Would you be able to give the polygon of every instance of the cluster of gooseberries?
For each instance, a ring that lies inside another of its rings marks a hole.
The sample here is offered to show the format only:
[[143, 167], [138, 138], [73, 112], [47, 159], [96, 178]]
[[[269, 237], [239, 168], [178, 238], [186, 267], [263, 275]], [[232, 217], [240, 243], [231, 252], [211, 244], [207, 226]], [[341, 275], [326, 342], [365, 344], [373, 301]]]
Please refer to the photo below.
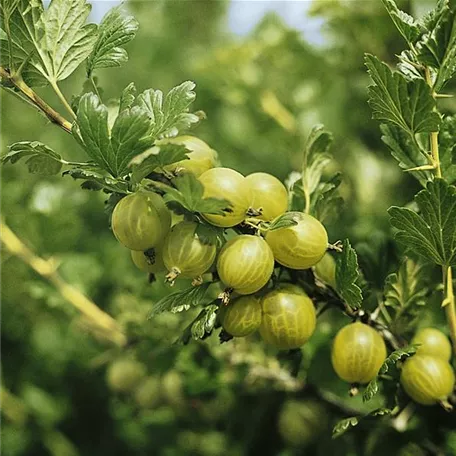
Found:
[[[140, 190], [121, 199], [112, 213], [112, 229], [117, 239], [130, 250], [134, 264], [141, 270], [152, 274], [167, 272], [167, 280], [173, 282], [179, 277], [194, 279], [197, 286], [206, 272], [216, 273], [224, 287], [218, 317], [225, 332], [234, 337], [243, 337], [258, 331], [265, 342], [283, 350], [299, 348], [312, 336], [316, 325], [316, 314], [313, 302], [301, 287], [287, 283], [270, 283], [276, 266], [297, 270], [314, 269], [315, 276], [331, 287], [335, 288], [335, 261], [328, 252], [328, 237], [324, 227], [314, 216], [301, 212], [288, 212], [294, 223], [274, 230], [258, 229], [262, 225], [272, 222], [287, 213], [289, 197], [285, 186], [273, 176], [265, 173], [255, 173], [246, 177], [234, 170], [217, 166], [217, 153], [197, 137], [181, 136], [167, 141], [185, 145], [190, 151], [188, 159], [166, 167], [165, 171], [174, 175], [191, 172], [203, 186], [205, 198], [216, 198], [230, 201], [230, 211], [223, 214], [202, 213], [192, 220], [180, 220], [173, 225], [173, 216], [161, 196], [150, 190]], [[342, 328], [335, 337], [332, 350], [332, 364], [339, 377], [355, 386], [366, 384], [376, 377], [387, 356], [385, 343], [381, 335], [370, 325], [357, 321]], [[421, 345], [417, 354], [404, 363], [401, 378], [404, 390], [418, 403], [427, 404], [443, 401], [452, 391], [454, 384], [454, 373], [448, 362], [451, 350], [447, 348], [438, 355], [428, 331], [417, 334]], [[219, 250], [217, 245], [204, 242], [197, 233], [198, 223], [202, 221], [224, 229], [229, 239]], [[247, 234], [238, 227], [255, 226], [254, 234]]]

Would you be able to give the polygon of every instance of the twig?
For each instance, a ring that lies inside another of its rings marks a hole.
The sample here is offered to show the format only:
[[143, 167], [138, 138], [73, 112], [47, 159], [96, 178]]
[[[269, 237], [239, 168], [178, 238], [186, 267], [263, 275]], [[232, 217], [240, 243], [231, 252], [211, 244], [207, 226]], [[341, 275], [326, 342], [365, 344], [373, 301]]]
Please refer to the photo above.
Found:
[[38, 95], [19, 77], [11, 75], [7, 69], [0, 67], [0, 77], [7, 80], [15, 86], [29, 101], [43, 113], [44, 113], [51, 122], [61, 127], [66, 132], [71, 134], [72, 124], [50, 106]]
[[120, 328], [117, 322], [109, 315], [100, 309], [82, 293], [71, 285], [65, 282], [57, 272], [55, 264], [51, 261], [47, 261], [35, 255], [13, 232], [4, 222], [0, 222], [1, 232], [1, 240], [7, 249], [13, 254], [21, 259], [31, 267], [41, 276], [49, 281], [58, 290], [62, 297], [70, 303], [84, 315], [94, 326], [98, 330], [103, 334], [105, 338], [119, 346], [125, 346], [127, 342], [127, 338]]

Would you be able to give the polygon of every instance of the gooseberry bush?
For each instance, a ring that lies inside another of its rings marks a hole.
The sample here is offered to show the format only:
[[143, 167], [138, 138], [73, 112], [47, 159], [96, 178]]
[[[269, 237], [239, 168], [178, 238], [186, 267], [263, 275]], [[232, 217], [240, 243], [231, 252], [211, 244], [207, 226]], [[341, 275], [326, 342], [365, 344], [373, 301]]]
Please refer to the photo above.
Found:
[[[247, 337], [277, 350], [279, 359], [289, 361], [291, 376], [298, 376], [303, 348], [318, 326], [320, 317], [331, 308], [346, 316], [346, 323], [334, 338], [330, 356], [335, 375], [346, 382], [346, 394], [360, 395], [367, 404], [382, 390], [387, 400], [367, 413], [350, 415], [334, 425], [333, 437], [338, 437], [363, 420], [380, 419], [398, 420], [413, 403], [440, 406], [449, 411], [453, 408], [455, 379], [452, 364], [456, 347], [456, 318], [453, 271], [456, 263], [456, 116], [439, 109], [439, 100], [449, 96], [444, 90], [456, 71], [456, 5], [444, 0], [420, 20], [410, 17], [391, 0], [382, 1], [408, 48], [388, 64], [367, 53], [365, 63], [370, 78], [369, 101], [375, 119], [381, 122], [382, 139], [401, 168], [423, 187], [406, 207], [392, 207], [388, 210], [395, 238], [403, 253], [399, 269], [386, 277], [382, 294], [372, 290], [349, 239], [330, 239], [324, 225], [337, 222], [342, 205], [340, 173], [331, 173], [333, 135], [318, 124], [302, 140], [302, 169], [291, 174], [284, 184], [270, 174], [258, 172], [246, 176], [223, 165], [223, 155], [216, 152], [217, 144], [208, 144], [197, 137], [199, 123], [212, 121], [202, 111], [191, 111], [196, 95], [194, 82], [186, 81], [165, 93], [152, 87], [139, 93], [132, 81], [118, 96], [115, 104], [104, 99], [96, 78], [97, 69], [121, 66], [127, 62], [126, 44], [134, 38], [139, 24], [119, 7], [110, 11], [99, 25], [85, 24], [91, 7], [83, 0], [53, 0], [46, 10], [40, 0], [1, 0], [1, 83], [4, 90], [35, 108], [69, 136], [88, 158], [83, 162], [72, 162], [38, 140], [12, 143], [1, 159], [4, 164], [24, 163], [30, 172], [46, 176], [59, 174], [81, 182], [81, 189], [106, 194], [106, 226], [132, 259], [131, 267], [146, 273], [152, 288], [160, 281], [167, 282], [167, 295], [151, 305], [149, 320], [167, 312], [181, 314], [184, 330], [174, 338], [184, 349], [193, 340], [219, 337], [221, 343], [232, 343], [232, 339]], [[119, 359], [108, 367], [107, 380], [114, 391], [133, 394], [139, 403], [154, 402], [153, 393], [160, 388], [138, 361]], [[85, 301], [79, 308], [120, 347], [133, 346], [142, 335], [137, 329], [123, 326]], [[440, 328], [420, 328], [418, 316], [430, 295], [439, 293], [448, 325]], [[67, 99], [59, 84], [81, 66], [85, 66], [85, 80], [81, 82], [81, 92]], [[64, 114], [51, 107], [35, 90], [50, 85], [65, 109]], [[27, 256], [11, 239], [9, 228], [3, 225], [3, 241], [7, 249], [23, 258]], [[286, 409], [299, 416], [300, 404], [288, 402], [278, 426], [287, 434]], [[52, 271], [41, 274], [55, 283]], [[305, 410], [315, 409], [315, 403], [309, 402]]]

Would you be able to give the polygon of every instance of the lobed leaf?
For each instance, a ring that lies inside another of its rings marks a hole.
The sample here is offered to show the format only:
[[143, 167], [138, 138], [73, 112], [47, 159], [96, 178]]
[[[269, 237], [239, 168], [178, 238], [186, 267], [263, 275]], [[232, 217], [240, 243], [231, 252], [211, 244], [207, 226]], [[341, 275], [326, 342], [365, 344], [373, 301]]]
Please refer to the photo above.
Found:
[[299, 220], [296, 219], [296, 215], [292, 212], [288, 212], [278, 217], [271, 222], [268, 227], [268, 231], [272, 231], [283, 228], [296, 225], [297, 224]]
[[[400, 167], [405, 170], [409, 170], [413, 168], [424, 166], [429, 164], [428, 160], [418, 145], [409, 134], [395, 125], [381, 124], [380, 128], [383, 134], [381, 138], [384, 143], [390, 148], [391, 154], [399, 163]], [[411, 173], [420, 183], [423, 187], [432, 179], [432, 172], [429, 170], [418, 170]]]
[[122, 46], [133, 40], [136, 35], [139, 24], [133, 16], [124, 14], [122, 6], [119, 6], [110, 10], [103, 18], [99, 26], [98, 37], [92, 51], [89, 56], [87, 62], [87, 77], [90, 78], [95, 70], [99, 68], [118, 67], [128, 60], [128, 54]]
[[407, 309], [414, 306], [421, 306], [425, 304], [425, 298], [427, 291], [424, 274], [425, 270], [422, 265], [409, 258], [405, 258], [399, 268], [397, 273], [392, 273], [386, 278], [384, 291], [385, 301], [385, 305], [393, 308], [402, 312]]
[[210, 283], [211, 282], [206, 282], [198, 286], [193, 287], [167, 295], [155, 304], [148, 318], [149, 319], [158, 314], [165, 312], [170, 312], [174, 313], [188, 310], [189, 308], [198, 306], [204, 303], [205, 296]]
[[13, 164], [24, 157], [28, 157], [26, 164], [30, 173], [45, 175], [53, 175], [57, 174], [61, 171], [62, 165], [61, 156], [43, 143], [36, 141], [23, 141], [12, 144], [8, 148], [8, 153], [2, 156], [1, 160], [3, 164], [10, 162]]
[[343, 253], [337, 256], [336, 265], [336, 290], [339, 295], [348, 306], [354, 309], [360, 308], [363, 299], [361, 290], [356, 283], [359, 277], [359, 272], [356, 252], [351, 246], [349, 240], [345, 239], [343, 243]]
[[191, 326], [191, 332], [192, 338], [196, 340], [204, 338], [207, 335], [211, 333], [215, 325], [217, 317], [217, 314], [219, 307], [217, 304], [210, 304], [203, 309], [195, 320]]
[[350, 429], [358, 425], [359, 423], [359, 419], [360, 417], [353, 416], [351, 417], [345, 418], [339, 421], [334, 427], [332, 433], [332, 438], [334, 439], [339, 437], [349, 430]]
[[452, 78], [456, 71], [456, 10], [450, 8], [448, 0], [439, 2], [432, 16], [432, 21], [428, 19], [428, 30], [422, 37], [416, 46], [418, 61], [424, 65], [437, 69], [437, 73], [434, 84], [434, 90], [437, 92], [441, 90], [448, 81]]
[[412, 345], [404, 348], [398, 349], [392, 352], [386, 359], [381, 367], [379, 371], [379, 375], [382, 375], [388, 372], [391, 367], [395, 366], [397, 362], [411, 356], [416, 353], [417, 346]]
[[456, 266], [456, 188], [448, 184], [442, 179], [438, 179], [428, 183], [427, 188], [421, 191], [414, 197], [420, 211], [420, 215], [408, 208], [392, 207], [388, 210], [391, 224], [398, 230], [395, 235], [396, 240], [415, 253], [437, 264], [444, 266]]
[[366, 53], [365, 62], [374, 84], [369, 87], [369, 103], [373, 110], [373, 117], [392, 124], [400, 128], [412, 136], [418, 133], [438, 131], [440, 124], [440, 115], [434, 111], [435, 103], [431, 90], [424, 80], [409, 81], [401, 74], [397, 72], [393, 73], [385, 63], [381, 62], [374, 56]]
[[456, 115], [451, 116], [447, 116], [443, 119], [439, 136], [440, 163], [442, 176], [449, 184], [456, 184], [456, 140], [455, 142], [456, 134]]
[[82, 189], [93, 190], [103, 190], [116, 193], [125, 194], [128, 192], [128, 183], [124, 181], [113, 179], [100, 173], [98, 169], [84, 169], [76, 167], [66, 171], [62, 174], [63, 176], [67, 175], [71, 176], [74, 180], [81, 179], [85, 181], [81, 185]]
[[417, 21], [411, 16], [398, 8], [396, 4], [393, 0], [382, 0], [384, 5], [397, 29], [401, 34], [409, 45], [413, 45], [417, 40], [420, 36], [422, 32], [422, 28], [419, 22]]

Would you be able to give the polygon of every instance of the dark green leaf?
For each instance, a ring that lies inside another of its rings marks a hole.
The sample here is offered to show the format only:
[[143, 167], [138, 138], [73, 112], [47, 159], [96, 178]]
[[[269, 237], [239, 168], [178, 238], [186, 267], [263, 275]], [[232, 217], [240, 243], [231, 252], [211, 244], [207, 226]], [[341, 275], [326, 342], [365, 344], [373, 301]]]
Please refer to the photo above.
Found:
[[448, 184], [443, 179], [437, 179], [433, 182], [428, 183], [427, 187], [416, 195], [415, 200], [420, 210], [420, 215], [407, 208], [391, 207], [388, 211], [391, 217], [390, 222], [398, 231], [395, 235], [396, 240], [415, 253], [443, 266], [456, 266], [456, 188]]
[[448, 116], [443, 119], [439, 136], [440, 162], [442, 177], [450, 184], [456, 183], [456, 115]]
[[385, 305], [401, 311], [413, 306], [421, 306], [425, 304], [425, 298], [427, 291], [424, 274], [425, 270], [423, 266], [409, 258], [405, 258], [399, 268], [398, 272], [390, 274], [386, 279], [384, 292], [385, 300]]
[[27, 157], [26, 164], [28, 167], [30, 173], [46, 175], [52, 175], [57, 174], [61, 171], [62, 165], [61, 156], [44, 144], [36, 141], [31, 142], [27, 141], [13, 143], [8, 149], [8, 153], [1, 158], [2, 163], [6, 163], [8, 162], [15, 163], [22, 158]]
[[401, 34], [409, 45], [413, 45], [421, 35], [421, 27], [419, 23], [411, 16], [403, 11], [399, 10], [396, 4], [393, 0], [382, 0], [384, 5], [388, 12], [396, 27]]
[[405, 50], [398, 56], [399, 60], [397, 67], [401, 74], [409, 81], [413, 81], [417, 79], [424, 79], [423, 68], [419, 69], [421, 66], [417, 60], [416, 55], [411, 50]]
[[139, 107], [135, 106], [134, 107], [125, 109], [119, 114], [114, 123], [111, 133], [111, 145], [114, 162], [114, 168], [115, 176], [121, 175], [125, 173], [132, 158], [142, 152], [146, 146], [140, 140], [146, 133], [149, 127], [149, 119], [147, 113]]
[[149, 128], [149, 119], [147, 113], [137, 106], [123, 110], [115, 120], [110, 137], [108, 125], [108, 110], [93, 93], [82, 95], [80, 102], [77, 117], [77, 122], [79, 129], [80, 141], [89, 156], [114, 177], [121, 175], [126, 172], [130, 161], [134, 156], [140, 154], [148, 145], [141, 140]]
[[334, 439], [339, 437], [353, 427], [357, 426], [359, 422], [359, 417], [355, 416], [343, 419], [336, 424], [333, 429], [332, 434], [332, 438]]
[[89, 78], [93, 71], [98, 68], [119, 67], [128, 60], [128, 55], [123, 46], [132, 40], [135, 36], [138, 29], [138, 23], [134, 17], [130, 15], [125, 15], [122, 10], [122, 5], [110, 10], [104, 17], [99, 27], [98, 38], [88, 59], [87, 64], [87, 74]]
[[204, 244], [213, 245], [220, 247], [225, 241], [223, 228], [216, 227], [212, 225], [205, 223], [199, 223], [196, 230], [196, 234], [201, 242]]
[[187, 310], [191, 307], [199, 306], [205, 302], [205, 295], [210, 284], [210, 281], [197, 286], [193, 287], [167, 295], [155, 304], [149, 316], [149, 319], [158, 314], [168, 311], [174, 313]]
[[215, 198], [203, 198], [203, 186], [195, 176], [191, 173], [186, 173], [175, 178], [173, 181], [175, 188], [168, 185], [157, 182], [151, 183], [165, 193], [164, 199], [167, 203], [172, 205], [174, 211], [174, 205], [177, 204], [183, 207], [184, 211], [188, 211], [194, 213], [203, 213], [221, 215], [231, 210], [229, 201]]
[[374, 56], [366, 54], [365, 60], [368, 71], [374, 83], [369, 88], [369, 103], [373, 110], [373, 118], [388, 122], [399, 127], [411, 135], [421, 132], [427, 132], [438, 131], [440, 123], [440, 118], [438, 113], [434, 111], [435, 101], [432, 96], [430, 87], [422, 79], [410, 82], [401, 74], [397, 72], [393, 73], [387, 65], [381, 62]]
[[344, 203], [343, 199], [339, 196], [338, 189], [342, 181], [341, 174], [337, 173], [332, 178], [327, 181], [321, 181], [317, 187], [311, 198], [311, 212], [319, 221], [324, 222], [332, 221], [337, 218], [342, 208]]
[[360, 308], [363, 299], [361, 289], [356, 285], [359, 275], [358, 265], [356, 252], [351, 246], [349, 240], [345, 239], [343, 243], [343, 252], [337, 256], [336, 265], [336, 291], [348, 306], [354, 309]]
[[104, 189], [109, 192], [124, 193], [128, 193], [128, 186], [127, 182], [114, 179], [110, 177], [106, 176], [95, 170], [77, 168], [73, 168], [64, 172], [63, 175], [68, 175], [75, 179], [82, 179], [85, 181], [80, 185], [84, 189], [95, 190]]
[[440, 2], [435, 11], [432, 27], [427, 33], [425, 33], [416, 46], [418, 60], [424, 65], [432, 67], [438, 71], [434, 86], [435, 91], [440, 91], [446, 83], [452, 78], [456, 71], [456, 34], [455, 11], [450, 9], [447, 1]]
[[368, 383], [364, 390], [362, 398], [363, 398], [363, 402], [367, 402], [371, 400], [378, 392], [379, 387], [378, 386], [377, 377], [376, 377]]
[[382, 375], [388, 372], [391, 367], [395, 366], [397, 362], [411, 356], [416, 353], [417, 346], [412, 345], [404, 348], [398, 349], [392, 352], [387, 358], [384, 362], [379, 371], [379, 375]]
[[[399, 162], [399, 165], [402, 169], [407, 170], [429, 164], [428, 160], [417, 144], [408, 133], [393, 125], [382, 124], [380, 128], [383, 134], [382, 137], [383, 142], [390, 148], [392, 156]], [[418, 171], [412, 171], [411, 174], [420, 182], [422, 186], [425, 186], [432, 177], [432, 172], [427, 170], [420, 170]]]
[[288, 212], [278, 217], [271, 222], [268, 228], [268, 231], [272, 231], [283, 228], [296, 225], [297, 224], [299, 220], [297, 220], [295, 212]]

